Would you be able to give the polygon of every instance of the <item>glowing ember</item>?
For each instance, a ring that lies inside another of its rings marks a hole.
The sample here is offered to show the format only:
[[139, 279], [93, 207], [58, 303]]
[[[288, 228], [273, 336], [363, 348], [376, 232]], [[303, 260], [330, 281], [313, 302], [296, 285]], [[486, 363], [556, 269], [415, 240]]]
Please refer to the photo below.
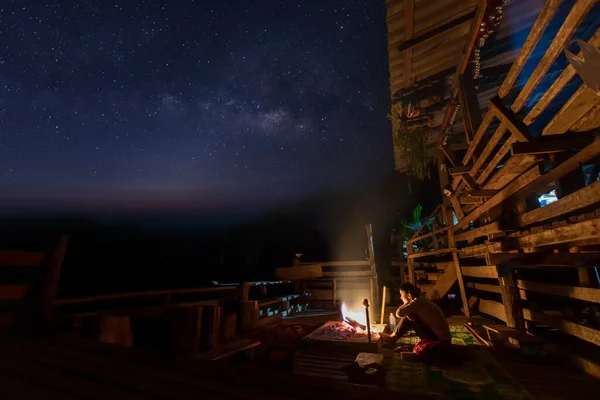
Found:
[[[345, 303], [342, 303], [341, 309], [343, 318], [345, 325], [346, 325], [353, 329], [358, 333], [366, 333], [366, 330], [359, 328], [353, 328], [347, 321], [350, 319], [355, 321], [362, 325], [366, 326], [366, 316], [364, 308], [360, 310], [354, 311], [349, 311]], [[375, 325], [371, 324], [371, 333], [378, 333], [382, 332], [384, 328], [380, 325]]]

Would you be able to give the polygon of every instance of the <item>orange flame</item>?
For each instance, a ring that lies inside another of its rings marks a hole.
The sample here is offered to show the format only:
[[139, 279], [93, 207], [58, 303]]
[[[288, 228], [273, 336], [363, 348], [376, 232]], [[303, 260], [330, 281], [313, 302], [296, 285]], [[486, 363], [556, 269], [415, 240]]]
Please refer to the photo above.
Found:
[[[349, 311], [345, 303], [342, 303], [341, 310], [344, 321], [347, 318], [353, 319], [355, 321], [361, 324], [366, 326], [366, 316], [364, 308], [360, 310], [355, 310]], [[371, 333], [379, 333], [383, 331], [383, 328], [379, 326], [375, 326], [371, 323]], [[357, 332], [363, 332], [363, 330], [357, 327]]]

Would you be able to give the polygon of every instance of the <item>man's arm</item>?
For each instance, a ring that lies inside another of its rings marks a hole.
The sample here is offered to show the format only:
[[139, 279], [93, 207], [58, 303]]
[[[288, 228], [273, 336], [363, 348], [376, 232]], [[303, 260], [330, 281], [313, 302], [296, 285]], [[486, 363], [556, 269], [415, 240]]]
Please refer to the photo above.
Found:
[[399, 319], [400, 318], [407, 316], [407, 315], [415, 313], [419, 307], [419, 303], [415, 299], [409, 303], [401, 306], [396, 310], [396, 315]]

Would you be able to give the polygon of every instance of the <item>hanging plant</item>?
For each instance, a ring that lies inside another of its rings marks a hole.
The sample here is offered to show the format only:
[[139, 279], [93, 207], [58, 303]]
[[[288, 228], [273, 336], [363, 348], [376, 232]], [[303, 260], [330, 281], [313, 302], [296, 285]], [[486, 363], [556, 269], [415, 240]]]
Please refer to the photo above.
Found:
[[392, 121], [394, 129], [393, 134], [394, 145], [398, 147], [406, 158], [409, 169], [409, 174], [422, 181], [430, 178], [430, 159], [427, 148], [429, 139], [429, 132], [427, 128], [418, 128], [414, 130], [408, 130], [406, 127], [406, 120], [402, 101], [393, 104], [388, 118]]

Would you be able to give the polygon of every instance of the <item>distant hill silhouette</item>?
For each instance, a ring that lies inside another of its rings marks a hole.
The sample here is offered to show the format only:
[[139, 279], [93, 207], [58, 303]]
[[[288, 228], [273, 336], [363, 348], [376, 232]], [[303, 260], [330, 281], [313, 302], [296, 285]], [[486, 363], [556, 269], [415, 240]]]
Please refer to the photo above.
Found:
[[[159, 288], [208, 286], [211, 281], [237, 281], [274, 278], [274, 268], [289, 265], [296, 251], [303, 253], [303, 261], [364, 259], [366, 246], [365, 223], [373, 224], [376, 255], [380, 268], [384, 269], [391, 256], [390, 235], [396, 215], [408, 215], [418, 203], [423, 205], [425, 213], [430, 212], [440, 201], [437, 177], [426, 183], [417, 182], [395, 172], [384, 180], [364, 184], [344, 191], [289, 202], [263, 214], [193, 215], [123, 215], [117, 216], [39, 215], [6, 217], [0, 221], [0, 248], [23, 248], [44, 247], [59, 233], [68, 233], [72, 237], [64, 268], [61, 295], [66, 296]], [[381, 270], [382, 280], [385, 281], [386, 270]]]

